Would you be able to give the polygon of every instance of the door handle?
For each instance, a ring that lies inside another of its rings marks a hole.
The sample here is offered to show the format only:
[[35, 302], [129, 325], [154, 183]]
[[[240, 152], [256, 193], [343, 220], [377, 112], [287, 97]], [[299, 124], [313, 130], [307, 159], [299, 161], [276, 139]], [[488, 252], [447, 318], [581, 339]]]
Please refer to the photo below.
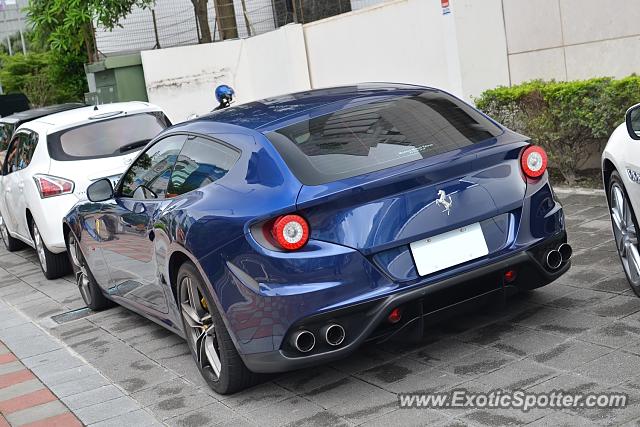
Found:
[[24, 188], [24, 183], [22, 182], [21, 181], [18, 185], [19, 190], [22, 192]]
[[155, 237], [155, 232], [152, 230], [148, 233], [148, 237], [150, 241], [154, 241]]

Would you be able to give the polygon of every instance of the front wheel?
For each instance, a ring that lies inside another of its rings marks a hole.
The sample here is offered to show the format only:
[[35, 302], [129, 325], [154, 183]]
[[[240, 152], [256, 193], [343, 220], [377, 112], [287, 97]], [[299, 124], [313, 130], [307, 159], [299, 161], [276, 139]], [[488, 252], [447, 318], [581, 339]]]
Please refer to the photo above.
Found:
[[220, 394], [234, 393], [255, 383], [257, 375], [249, 371], [240, 357], [219, 313], [205, 289], [199, 273], [193, 264], [185, 262], [179, 270], [177, 279], [178, 287], [177, 291], [186, 339], [199, 370], [206, 381], [213, 390]]
[[95, 280], [88, 267], [85, 259], [82, 253], [78, 242], [73, 233], [69, 231], [67, 237], [67, 250], [72, 267], [75, 279], [81, 295], [87, 307], [95, 311], [99, 311], [108, 308], [114, 304], [105, 297]]
[[608, 191], [609, 192], [610, 212], [615, 243], [627, 279], [633, 291], [640, 297], [640, 256], [638, 247], [637, 220], [621, 178], [615, 170], [611, 175]]
[[57, 254], [50, 251], [46, 246], [43, 240], [38, 227], [34, 220], [32, 219], [30, 224], [35, 247], [38, 257], [39, 263], [44, 274], [47, 279], [51, 280], [59, 278], [67, 274], [69, 270], [69, 264], [67, 255], [64, 253]]

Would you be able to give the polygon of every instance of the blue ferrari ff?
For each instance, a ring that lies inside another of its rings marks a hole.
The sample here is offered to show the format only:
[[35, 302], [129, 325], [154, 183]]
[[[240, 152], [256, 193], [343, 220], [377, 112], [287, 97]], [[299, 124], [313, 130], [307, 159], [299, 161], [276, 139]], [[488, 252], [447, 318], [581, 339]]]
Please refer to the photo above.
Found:
[[546, 153], [523, 137], [501, 126], [462, 101], [438, 89], [399, 84], [371, 84], [303, 92], [255, 102], [220, 111], [169, 128], [151, 142], [113, 188], [110, 180], [95, 181], [88, 190], [89, 202], [76, 206], [66, 217], [64, 227], [79, 289], [88, 306], [97, 310], [116, 302], [185, 337], [204, 378], [219, 393], [231, 393], [251, 384], [259, 373], [277, 372], [315, 365], [343, 357], [368, 340], [384, 340], [403, 331], [420, 332], [427, 316], [519, 289], [531, 289], [546, 285], [568, 270], [572, 248], [567, 244], [563, 212], [548, 181]]

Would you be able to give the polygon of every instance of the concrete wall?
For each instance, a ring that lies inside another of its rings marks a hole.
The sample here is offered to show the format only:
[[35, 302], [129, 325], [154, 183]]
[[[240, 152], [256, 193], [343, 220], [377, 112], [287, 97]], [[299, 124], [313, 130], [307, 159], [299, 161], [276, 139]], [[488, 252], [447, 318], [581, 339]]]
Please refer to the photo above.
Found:
[[217, 105], [214, 95], [214, 88], [220, 83], [230, 84], [237, 92], [237, 102], [245, 102], [285, 93], [310, 89], [306, 55], [301, 25], [289, 25], [272, 32], [246, 39], [167, 49], [146, 51], [142, 52], [142, 58], [149, 101], [165, 108], [172, 121], [182, 121], [192, 114], [203, 114], [211, 110]]
[[505, 28], [507, 38], [511, 82], [515, 84], [536, 78], [563, 80], [584, 79], [599, 76], [623, 77], [640, 71], [640, 7], [638, 0], [619, 0], [614, 2], [599, 0], [503, 0]]
[[459, 65], [456, 52], [455, 32], [449, 28], [455, 24], [451, 15], [443, 16], [440, 1], [408, 0], [396, 0], [373, 7], [337, 16], [305, 25], [304, 29], [312, 87], [322, 87], [368, 81], [392, 81], [439, 86], [462, 96], [462, 85], [458, 71]]

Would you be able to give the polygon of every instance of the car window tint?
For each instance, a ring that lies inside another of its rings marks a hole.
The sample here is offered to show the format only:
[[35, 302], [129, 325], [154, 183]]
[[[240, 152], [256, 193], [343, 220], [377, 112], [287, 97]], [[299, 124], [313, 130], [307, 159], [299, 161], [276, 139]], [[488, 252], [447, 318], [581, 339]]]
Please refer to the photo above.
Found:
[[155, 199], [164, 198], [166, 193], [167, 188], [173, 167], [184, 144], [186, 137], [185, 135], [173, 135], [158, 141], [137, 158], [135, 162], [123, 177], [119, 194], [123, 197], [130, 197], [138, 199]]
[[39, 136], [36, 132], [31, 132], [27, 134], [22, 134], [20, 148], [20, 153], [17, 167], [19, 171], [20, 170], [26, 168], [30, 163], [36, 148], [38, 141]]
[[205, 138], [190, 136], [179, 156], [173, 171], [167, 197], [180, 195], [207, 185], [223, 177], [239, 159], [240, 153], [232, 148]]
[[3, 169], [4, 175], [9, 174], [18, 170], [18, 165], [20, 150], [20, 145], [22, 138], [22, 133], [15, 135], [8, 147], [6, 159]]
[[438, 155], [490, 139], [502, 133], [501, 129], [478, 111], [456, 98], [438, 91], [429, 90], [422, 93], [388, 99], [348, 108], [332, 113], [308, 119], [269, 133], [268, 137], [281, 154], [294, 174], [306, 185], [317, 185], [368, 173]]
[[6, 150], [10, 141], [14, 128], [13, 124], [5, 123], [0, 123], [0, 150]]
[[161, 112], [121, 115], [117, 117], [88, 123], [84, 125], [58, 132], [48, 136], [47, 141], [50, 155], [54, 160], [65, 161], [111, 157], [118, 156], [140, 150], [151, 140], [170, 124], [168, 120]]

